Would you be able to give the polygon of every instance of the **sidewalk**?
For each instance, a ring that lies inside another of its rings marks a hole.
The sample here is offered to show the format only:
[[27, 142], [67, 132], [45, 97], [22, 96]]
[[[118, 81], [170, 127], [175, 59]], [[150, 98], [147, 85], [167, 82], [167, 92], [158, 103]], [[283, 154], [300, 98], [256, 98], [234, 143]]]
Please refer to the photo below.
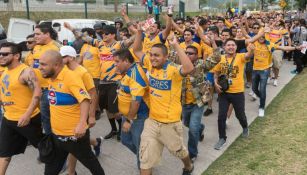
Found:
[[[217, 108], [216, 97], [215, 99], [213, 109], [214, 113], [207, 117], [203, 117], [202, 121], [205, 125], [205, 136], [204, 141], [199, 143], [199, 154], [195, 164], [194, 175], [199, 175], [210, 166], [210, 164], [223, 154], [223, 153], [237, 137], [241, 134], [242, 130], [233, 112], [232, 116], [227, 129], [227, 144], [222, 150], [218, 151], [213, 148], [218, 139], [217, 122]], [[114, 139], [104, 141], [102, 145], [102, 153], [99, 157], [99, 160], [103, 167], [107, 175], [138, 175], [139, 173], [136, 164], [136, 157], [125, 147]], [[44, 168], [44, 164], [38, 164], [36, 160], [38, 153], [32, 146], [27, 148], [25, 155], [21, 155], [15, 156], [12, 160], [8, 170], [7, 175], [18, 175], [22, 174], [27, 175], [39, 175], [43, 174]], [[160, 165], [153, 170], [153, 175], [180, 175], [182, 172], [182, 163], [174, 157], [169, 154], [169, 152], [165, 149]], [[272, 100], [281, 90], [294, 76], [289, 73], [295, 67], [292, 62], [285, 61], [280, 73], [280, 78], [278, 82], [278, 86], [274, 87], [271, 82], [267, 87], [267, 104], [269, 104]], [[255, 120], [258, 112], [259, 99], [255, 102], [251, 102], [251, 98], [248, 94], [251, 89], [246, 89], [245, 97], [246, 105], [246, 113], [249, 124]], [[91, 135], [96, 137], [105, 135], [111, 130], [106, 116], [104, 115], [97, 123], [95, 127], [91, 132]], [[81, 175], [90, 175], [90, 172], [79, 163], [77, 164], [77, 173]], [[187, 130], [185, 127], [184, 139], [187, 143]]]

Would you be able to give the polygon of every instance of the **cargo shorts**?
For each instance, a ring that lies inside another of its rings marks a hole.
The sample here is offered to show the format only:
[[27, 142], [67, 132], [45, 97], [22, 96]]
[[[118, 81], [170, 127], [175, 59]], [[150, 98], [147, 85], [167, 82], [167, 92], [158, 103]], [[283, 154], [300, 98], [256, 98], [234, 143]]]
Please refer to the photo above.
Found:
[[141, 137], [140, 150], [139, 154], [140, 158], [140, 169], [149, 169], [155, 166], [159, 163], [161, 159], [164, 146], [168, 149], [170, 153], [179, 158], [182, 159], [188, 156], [189, 154], [183, 142], [183, 126], [181, 121], [176, 122], [172, 123], [162, 123], [152, 119], [148, 118], [145, 122], [143, 131]]
[[282, 65], [283, 51], [279, 50], [274, 50], [272, 54], [272, 56], [273, 68], [280, 69]]

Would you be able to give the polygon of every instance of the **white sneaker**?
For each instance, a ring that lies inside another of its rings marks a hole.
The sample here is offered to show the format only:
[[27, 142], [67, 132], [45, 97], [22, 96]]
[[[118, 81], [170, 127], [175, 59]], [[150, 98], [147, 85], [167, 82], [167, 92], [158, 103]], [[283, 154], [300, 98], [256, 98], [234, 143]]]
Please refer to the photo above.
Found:
[[248, 95], [252, 96], [254, 93], [252, 90]]
[[259, 107], [259, 112], [258, 116], [260, 117], [264, 117], [264, 109], [260, 108]]
[[277, 79], [274, 79], [273, 85], [276, 86], [278, 85], [278, 83]]

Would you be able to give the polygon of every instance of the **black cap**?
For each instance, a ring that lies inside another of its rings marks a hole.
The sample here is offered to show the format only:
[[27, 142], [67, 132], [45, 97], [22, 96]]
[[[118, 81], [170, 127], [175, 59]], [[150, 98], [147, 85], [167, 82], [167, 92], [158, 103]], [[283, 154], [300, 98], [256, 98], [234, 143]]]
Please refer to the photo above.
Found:
[[103, 27], [102, 23], [98, 23], [94, 24], [93, 28], [96, 30], [102, 30], [103, 28]]

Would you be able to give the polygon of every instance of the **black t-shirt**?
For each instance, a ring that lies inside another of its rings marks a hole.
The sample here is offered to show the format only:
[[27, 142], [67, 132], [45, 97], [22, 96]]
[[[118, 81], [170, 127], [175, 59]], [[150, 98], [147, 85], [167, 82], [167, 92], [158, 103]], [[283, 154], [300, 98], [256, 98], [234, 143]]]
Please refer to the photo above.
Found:
[[247, 52], [245, 41], [246, 40], [235, 40], [237, 45], [237, 51], [235, 52], [239, 53], [243, 53]]

